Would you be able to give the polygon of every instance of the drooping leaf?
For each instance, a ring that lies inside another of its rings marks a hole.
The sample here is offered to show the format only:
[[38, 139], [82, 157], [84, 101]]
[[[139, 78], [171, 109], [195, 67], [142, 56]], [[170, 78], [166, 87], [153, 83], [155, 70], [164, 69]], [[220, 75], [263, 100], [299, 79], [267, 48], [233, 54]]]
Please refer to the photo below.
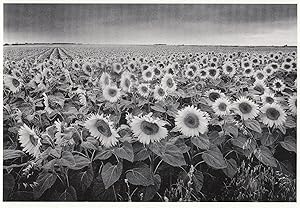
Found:
[[96, 155], [93, 160], [105, 160], [111, 157], [112, 155], [112, 151], [109, 149], [100, 149], [98, 153]]
[[289, 151], [295, 152], [296, 154], [296, 141], [293, 137], [289, 136], [288, 136], [283, 139], [285, 140], [280, 142], [280, 143], [282, 147]]
[[261, 133], [262, 133], [262, 130], [260, 125], [258, 121], [257, 120], [253, 120], [249, 119], [248, 120], [244, 120], [246, 121], [244, 122], [246, 127], [256, 132]]
[[150, 201], [155, 195], [158, 190], [159, 190], [161, 182], [161, 177], [157, 174], [155, 175], [154, 176], [154, 185], [147, 186], [144, 191], [143, 201]]
[[60, 195], [58, 200], [61, 201], [75, 201], [77, 200], [77, 196], [76, 191], [73, 186], [68, 186], [70, 187], [67, 187], [63, 193], [60, 194], [62, 195]]
[[107, 189], [111, 186], [117, 181], [118, 181], [122, 173], [123, 167], [122, 162], [120, 162], [116, 165], [113, 165], [109, 162], [105, 164], [102, 169], [101, 174], [102, 179], [105, 186], [105, 189]]
[[163, 160], [165, 162], [173, 166], [181, 166], [186, 164], [183, 154], [178, 147], [172, 144], [167, 144], [165, 148], [165, 152], [163, 153], [161, 157]]
[[3, 152], [3, 160], [15, 159], [16, 158], [21, 157], [26, 155], [23, 151], [19, 150], [4, 149]]
[[154, 185], [154, 181], [153, 174], [150, 170], [150, 168], [144, 163], [140, 163], [138, 166], [138, 167], [128, 170], [126, 174], [126, 177], [131, 184], [136, 185], [140, 185], [145, 186]]
[[210, 145], [210, 142], [208, 138], [203, 136], [196, 136], [198, 137], [193, 137], [191, 138], [191, 142], [196, 146], [201, 149], [205, 149], [205, 150], [209, 149]]
[[271, 151], [268, 147], [262, 146], [259, 148], [257, 148], [254, 152], [254, 154], [259, 161], [268, 166], [275, 167], [277, 167], [277, 162], [273, 155]]
[[53, 173], [50, 173], [45, 171], [41, 173], [40, 174], [36, 180], [37, 184], [33, 189], [34, 198], [37, 199], [41, 197], [44, 192], [48, 189], [52, 187], [52, 186], [55, 182], [57, 178], [57, 175]]
[[227, 166], [224, 170], [223, 168], [222, 170], [228, 177], [233, 178], [237, 171], [237, 163], [234, 159], [230, 158], [232, 159], [226, 160]]
[[93, 180], [94, 174], [93, 169], [91, 165], [90, 164], [86, 171], [80, 172], [78, 175], [80, 179], [81, 189], [84, 192], [90, 187], [91, 183]]
[[210, 149], [203, 152], [202, 157], [205, 162], [210, 166], [216, 169], [222, 169], [227, 167], [227, 165], [225, 161], [222, 153], [219, 149], [218, 147], [214, 147]]
[[71, 169], [73, 169], [78, 170], [88, 166], [91, 162], [90, 159], [89, 159], [86, 157], [84, 157], [80, 155], [74, 155], [75, 165], [76, 166], [72, 166]]
[[122, 146], [116, 149], [114, 149], [114, 153], [120, 158], [125, 159], [131, 162], [133, 162], [134, 158], [134, 154], [132, 144], [128, 143], [129, 142], [124, 142]]
[[61, 164], [64, 166], [66, 166], [70, 168], [74, 166], [75, 166], [76, 163], [74, 157], [71, 152], [67, 151], [63, 151], [65, 152], [62, 152]]

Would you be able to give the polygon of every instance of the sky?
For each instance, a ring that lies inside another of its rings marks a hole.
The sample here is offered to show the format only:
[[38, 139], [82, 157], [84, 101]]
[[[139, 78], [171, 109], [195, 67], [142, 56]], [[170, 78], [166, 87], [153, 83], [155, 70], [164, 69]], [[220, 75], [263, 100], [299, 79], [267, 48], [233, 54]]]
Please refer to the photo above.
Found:
[[69, 42], [99, 44], [155, 44], [159, 43], [170, 44], [220, 45], [297, 45], [297, 5], [272, 5], [226, 4], [198, 4], [194, 5], [189, 4], [113, 4], [18, 4], [4, 4], [4, 43], [45, 42]]

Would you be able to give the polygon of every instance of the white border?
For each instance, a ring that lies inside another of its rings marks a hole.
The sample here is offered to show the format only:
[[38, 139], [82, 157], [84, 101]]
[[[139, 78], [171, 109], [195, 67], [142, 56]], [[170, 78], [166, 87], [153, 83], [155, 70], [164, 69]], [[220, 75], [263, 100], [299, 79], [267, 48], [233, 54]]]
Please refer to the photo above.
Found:
[[[230, 208], [250, 207], [273, 208], [294, 208], [299, 207], [300, 196], [299, 185], [299, 174], [300, 170], [299, 165], [299, 155], [298, 153], [297, 160], [297, 203], [293, 202], [198, 202], [200, 203], [194, 202], [189, 203], [187, 202], [173, 202], [164, 203], [156, 202], [134, 202], [130, 203], [126, 202], [3, 202], [3, 168], [0, 172], [0, 182], [1, 186], [0, 191], [0, 207], [7, 208], [13, 208], [17, 207], [28, 208], [39, 208], [43, 207], [48, 208], [52, 207], [63, 208], [70, 207], [77, 208], [110, 207], [114, 206], [123, 207], [139, 207], [148, 208], [164, 206], [173, 208], [178, 207], [182, 208], [191, 207]], [[21, 0], [15, 1], [1, 0], [0, 9], [2, 15], [0, 15], [1, 29], [0, 35], [1, 41], [0, 58], [1, 70], [0, 74], [1, 78], [0, 89], [0, 96], [3, 98], [3, 80], [2, 82], [3, 73], [3, 3], [32, 3], [71, 4], [76, 4], [105, 3], [109, 4], [113, 3], [130, 4], [172, 4], [297, 4], [297, 47], [299, 47], [299, 25], [300, 19], [299, 14], [299, 0], [263, 0], [265, 1], [257, 0], [248, 1], [242, 0], [213, 0], [209, 1], [189, 0], [171, 0], [153, 0], [149, 1], [133, 0], [122, 1], [110, 0], [89, 0], [85, 1], [71, 0], [52, 1], [48, 0], [33, 0], [29, 1]], [[3, 135], [3, 99], [1, 99], [0, 100], [0, 118], [1, 120], [0, 131]], [[1, 151], [0, 152], [0, 162], [2, 168], [3, 166], [3, 136], [0, 140]], [[299, 152], [300, 142], [300, 137], [298, 133], [297, 138], [297, 148]], [[300, 127], [300, 115], [297, 118], [297, 127]], [[300, 82], [298, 77], [297, 84], [298, 87], [297, 92], [300, 88], [299, 83]], [[299, 66], [299, 58], [298, 56], [297, 66]], [[298, 114], [300, 111], [298, 107]]]

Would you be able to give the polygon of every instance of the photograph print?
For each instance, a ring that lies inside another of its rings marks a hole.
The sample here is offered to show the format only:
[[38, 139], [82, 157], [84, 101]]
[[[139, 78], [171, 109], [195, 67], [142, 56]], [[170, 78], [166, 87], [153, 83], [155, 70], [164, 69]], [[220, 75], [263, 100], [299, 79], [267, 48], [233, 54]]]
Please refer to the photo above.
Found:
[[3, 8], [3, 126], [3, 201], [16, 201], [155, 202], [296, 202], [296, 126], [297, 104], [297, 4], [291, 4], [18, 4], [4, 3]]

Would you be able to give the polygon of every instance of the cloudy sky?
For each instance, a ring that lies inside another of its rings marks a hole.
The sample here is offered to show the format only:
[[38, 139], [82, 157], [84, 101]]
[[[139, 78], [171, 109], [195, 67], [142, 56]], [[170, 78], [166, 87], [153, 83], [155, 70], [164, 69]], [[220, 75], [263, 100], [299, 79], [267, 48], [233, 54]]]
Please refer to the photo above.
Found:
[[12, 43], [17, 42], [69, 42], [111, 44], [143, 44], [164, 43], [168, 44], [241, 45], [296, 45], [297, 37], [297, 10], [296, 5], [224, 5], [218, 4], [212, 5], [204, 4], [200, 5], [182, 4], [172, 5], [168, 4], [160, 5], [116, 4], [112, 5], [104, 4], [87, 4], [83, 5], [77, 4], [22, 4], [4, 4], [4, 42]]

